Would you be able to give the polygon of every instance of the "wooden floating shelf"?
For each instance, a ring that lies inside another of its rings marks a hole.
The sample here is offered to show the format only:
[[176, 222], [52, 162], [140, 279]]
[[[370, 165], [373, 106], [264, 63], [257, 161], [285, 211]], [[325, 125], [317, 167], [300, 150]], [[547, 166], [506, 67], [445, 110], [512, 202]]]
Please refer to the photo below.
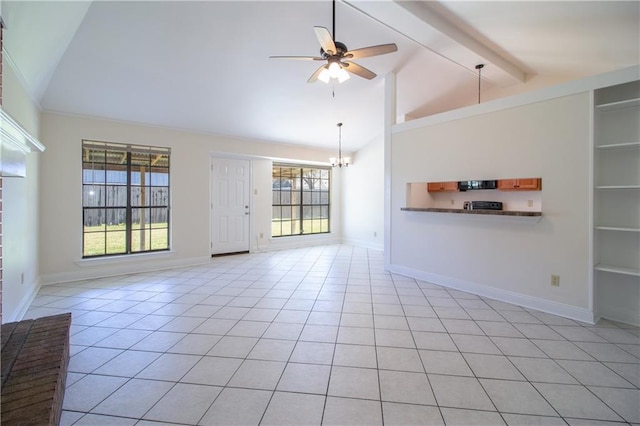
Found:
[[515, 211], [493, 210], [483, 210], [479, 209], [473, 210], [456, 209], [436, 208], [426, 208], [404, 207], [400, 211], [417, 212], [451, 213], [457, 214], [480, 215], [506, 216], [517, 217], [542, 217], [542, 212], [536, 211]]

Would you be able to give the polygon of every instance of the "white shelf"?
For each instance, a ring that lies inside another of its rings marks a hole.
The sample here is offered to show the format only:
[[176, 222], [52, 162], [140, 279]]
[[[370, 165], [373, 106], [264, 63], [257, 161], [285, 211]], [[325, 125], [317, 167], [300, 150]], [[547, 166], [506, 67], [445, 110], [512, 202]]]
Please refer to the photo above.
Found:
[[619, 143], [602, 145], [596, 146], [596, 149], [603, 150], [629, 149], [640, 148], [640, 140], [639, 142], [635, 142]]
[[614, 266], [610, 265], [598, 264], [593, 269], [600, 271], [613, 273], [617, 274], [635, 276], [640, 276], [640, 269], [624, 267]]
[[623, 190], [632, 189], [640, 189], [640, 185], [599, 185], [595, 187], [595, 189], [602, 190], [612, 190], [625, 189]]
[[640, 106], [640, 98], [635, 98], [633, 99], [625, 100], [621, 101], [608, 103], [595, 106], [598, 111], [612, 111], [620, 109], [636, 107]]
[[595, 229], [600, 230], [608, 231], [627, 232], [640, 232], [640, 228], [623, 227], [603, 226], [595, 226]]

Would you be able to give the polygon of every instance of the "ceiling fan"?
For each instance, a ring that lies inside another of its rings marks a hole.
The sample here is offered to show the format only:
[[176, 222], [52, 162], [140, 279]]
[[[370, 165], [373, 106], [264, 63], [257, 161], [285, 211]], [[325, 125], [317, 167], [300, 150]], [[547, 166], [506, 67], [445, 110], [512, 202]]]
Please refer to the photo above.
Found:
[[357, 59], [381, 55], [397, 51], [397, 45], [393, 43], [379, 45], [362, 48], [349, 51], [345, 44], [335, 40], [335, 0], [333, 0], [333, 38], [325, 27], [315, 26], [314, 30], [321, 47], [320, 52], [320, 56], [270, 56], [270, 58], [318, 61], [326, 61], [327, 63], [319, 67], [311, 76], [307, 82], [312, 83], [318, 80], [328, 83], [331, 78], [337, 78], [339, 83], [349, 79], [349, 72], [358, 76], [369, 80], [375, 78], [376, 74], [368, 69], [351, 61]]

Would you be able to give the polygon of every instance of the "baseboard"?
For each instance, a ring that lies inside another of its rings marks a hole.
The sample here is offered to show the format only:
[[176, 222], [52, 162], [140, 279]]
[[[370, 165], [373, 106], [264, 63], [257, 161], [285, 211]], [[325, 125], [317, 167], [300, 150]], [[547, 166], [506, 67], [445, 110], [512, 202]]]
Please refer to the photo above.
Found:
[[635, 326], [640, 328], [640, 314], [637, 310], [623, 309], [617, 309], [614, 311], [609, 311], [601, 310], [599, 313], [599, 318], [601, 318], [618, 322]]
[[591, 310], [544, 299], [502, 289], [492, 287], [477, 283], [431, 273], [399, 265], [392, 265], [390, 271], [402, 275], [450, 288], [505, 302], [571, 319], [590, 324], [594, 324], [594, 314]]
[[35, 281], [29, 292], [26, 293], [13, 311], [8, 317], [5, 317], [4, 306], [3, 307], [3, 322], [10, 322], [21, 321], [24, 317], [31, 304], [37, 295], [41, 287], [41, 283], [37, 280]]
[[251, 252], [267, 252], [281, 250], [293, 249], [326, 245], [341, 244], [341, 239], [334, 236], [328, 236], [325, 234], [320, 234], [318, 235], [311, 235], [287, 237], [271, 238], [268, 243], [261, 245], [257, 245], [252, 248]]
[[377, 243], [372, 243], [371, 241], [355, 239], [346, 238], [342, 240], [342, 244], [346, 244], [359, 247], [375, 250], [383, 251], [384, 247], [383, 242]]
[[91, 279], [95, 279], [136, 273], [140, 273], [194, 266], [204, 264], [211, 262], [210, 256], [180, 259], [166, 259], [161, 262], [149, 263], [139, 262], [103, 265], [89, 266], [85, 266], [80, 269], [73, 271], [58, 273], [41, 275], [39, 280], [42, 285], [47, 285]]

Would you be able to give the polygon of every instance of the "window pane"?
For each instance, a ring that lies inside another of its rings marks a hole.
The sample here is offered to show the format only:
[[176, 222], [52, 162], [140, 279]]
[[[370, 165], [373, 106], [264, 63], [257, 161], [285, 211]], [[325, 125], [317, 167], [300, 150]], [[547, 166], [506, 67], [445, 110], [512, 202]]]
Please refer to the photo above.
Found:
[[151, 230], [151, 245], [150, 250], [157, 250], [168, 249], [168, 228], [164, 228], [156, 229], [155, 228]]
[[105, 205], [105, 193], [103, 185], [83, 185], [83, 206], [88, 207], [101, 207]]
[[90, 256], [105, 255], [105, 232], [89, 232], [84, 234], [84, 239], [83, 256]]
[[126, 231], [107, 231], [106, 236], [106, 254], [119, 254], [126, 253]]
[[131, 210], [132, 215], [131, 220], [131, 224], [132, 230], [138, 230], [147, 227], [148, 229], [149, 225], [150, 209], [146, 208], [135, 208]]
[[128, 180], [127, 169], [127, 165], [109, 165], [106, 171], [106, 184], [115, 184], [126, 185]]
[[312, 209], [310, 206], [306, 206], [304, 207], [303, 208], [303, 219], [308, 219], [312, 218]]
[[150, 221], [153, 225], [152, 228], [168, 228], [169, 216], [169, 212], [168, 208], [152, 208], [150, 212]]
[[323, 219], [328, 219], [329, 217], [329, 207], [327, 206], [321, 206], [320, 209], [320, 215], [319, 217]]
[[280, 191], [281, 193], [281, 201], [280, 203], [284, 205], [291, 205], [292, 201], [291, 192], [289, 191]]
[[140, 206], [146, 206], [150, 205], [150, 192], [148, 187], [132, 186], [130, 190], [131, 196], [131, 206], [137, 207]]
[[325, 191], [321, 191], [323, 192], [320, 192], [320, 204], [329, 204], [329, 193]]
[[84, 209], [83, 214], [84, 232], [106, 231], [105, 225], [106, 209]]
[[280, 220], [282, 217], [282, 213], [281, 215], [282, 208], [278, 206], [273, 206], [272, 209], [272, 219], [275, 220]]
[[289, 235], [297, 235], [301, 234], [301, 221], [299, 220], [295, 220], [291, 222], [291, 234]]
[[278, 189], [273, 189], [272, 192], [272, 204], [274, 205], [278, 205], [280, 204], [281, 196], [280, 197], [281, 191]]
[[169, 169], [167, 168], [153, 167], [151, 170], [150, 181], [150, 185], [155, 186], [169, 186]]
[[104, 159], [105, 163], [110, 164], [122, 165], [127, 163], [127, 151], [122, 151], [110, 150], [108, 149], [104, 151], [105, 158]]
[[151, 187], [150, 190], [151, 206], [160, 206], [169, 207], [169, 187]]
[[127, 186], [120, 186], [110, 185], [106, 187], [106, 206], [111, 207], [126, 207], [127, 203]]
[[106, 183], [106, 168], [104, 164], [100, 163], [83, 163], [83, 183]]
[[303, 193], [302, 200], [302, 204], [310, 204], [311, 202], [311, 192], [308, 191], [304, 191]]
[[122, 230], [126, 229], [126, 209], [122, 208], [116, 209], [112, 208], [105, 209], [106, 214], [105, 221], [106, 219], [107, 230]]
[[137, 252], [146, 251], [150, 249], [151, 234], [150, 229], [148, 226], [144, 229], [133, 229], [131, 233], [132, 237], [131, 242], [131, 252]]

